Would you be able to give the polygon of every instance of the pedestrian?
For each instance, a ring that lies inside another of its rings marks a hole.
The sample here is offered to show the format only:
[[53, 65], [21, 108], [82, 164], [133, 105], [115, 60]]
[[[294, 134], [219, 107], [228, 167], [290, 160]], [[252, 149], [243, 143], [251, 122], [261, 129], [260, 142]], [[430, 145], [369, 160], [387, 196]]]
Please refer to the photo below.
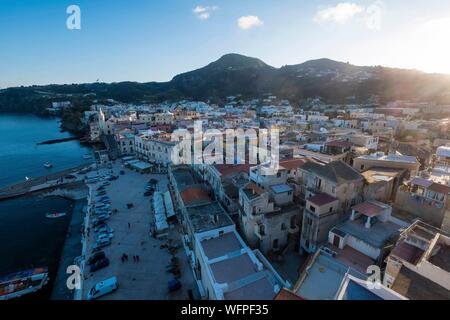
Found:
[[137, 262], [139, 262], [139, 255], [136, 256]]
[[136, 258], [134, 254], [133, 257], [133, 262], [136, 262]]
[[128, 221], [128, 227], [130, 230], [131, 225]]

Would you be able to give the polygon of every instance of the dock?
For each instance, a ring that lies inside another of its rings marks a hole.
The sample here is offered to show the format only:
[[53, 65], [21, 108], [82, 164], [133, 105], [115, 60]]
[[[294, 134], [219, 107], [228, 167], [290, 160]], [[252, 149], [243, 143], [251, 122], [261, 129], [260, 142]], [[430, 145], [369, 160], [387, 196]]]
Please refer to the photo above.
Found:
[[91, 165], [89, 164], [84, 164], [79, 166], [53, 173], [48, 175], [35, 178], [22, 182], [0, 189], [0, 201], [13, 198], [18, 197], [34, 192], [50, 190], [55, 188], [66, 187], [73, 185], [75, 183], [80, 183], [82, 179], [81, 177], [77, 177], [77, 179], [64, 179], [68, 175], [73, 174]]

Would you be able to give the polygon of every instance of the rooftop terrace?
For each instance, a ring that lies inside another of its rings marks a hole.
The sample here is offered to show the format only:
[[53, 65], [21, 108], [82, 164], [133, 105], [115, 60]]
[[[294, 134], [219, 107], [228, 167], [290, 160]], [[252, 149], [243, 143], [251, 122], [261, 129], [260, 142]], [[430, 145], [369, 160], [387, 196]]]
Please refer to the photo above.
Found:
[[187, 207], [189, 222], [192, 227], [195, 233], [199, 233], [215, 229], [221, 228], [226, 226], [233, 225], [233, 221], [229, 217], [224, 210], [217, 201], [209, 203], [192, 207]]
[[369, 229], [366, 228], [362, 219], [358, 219], [354, 221], [348, 221], [336, 227], [339, 230], [344, 233], [352, 235], [352, 236], [365, 242], [376, 248], [382, 248], [386, 241], [392, 237], [396, 235], [400, 234], [400, 226], [390, 221], [386, 222], [377, 222]]
[[222, 294], [224, 299], [231, 300], [272, 300], [284, 284], [277, 274], [249, 248], [245, 244], [237, 233], [234, 231], [221, 234], [214, 238], [207, 238], [200, 241], [201, 247], [206, 259], [206, 263], [211, 272], [212, 278], [211, 280], [214, 286], [219, 299]]

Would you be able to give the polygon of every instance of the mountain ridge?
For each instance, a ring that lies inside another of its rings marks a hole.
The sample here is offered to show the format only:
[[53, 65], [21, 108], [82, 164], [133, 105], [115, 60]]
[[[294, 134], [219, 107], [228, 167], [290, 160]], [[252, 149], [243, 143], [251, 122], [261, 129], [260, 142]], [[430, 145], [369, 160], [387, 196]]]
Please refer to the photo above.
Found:
[[394, 100], [412, 100], [425, 101], [432, 100], [441, 103], [450, 103], [450, 75], [430, 74], [416, 70], [392, 68], [377, 66], [358, 66], [325, 58], [310, 60], [294, 65], [287, 65], [277, 68], [269, 65], [260, 59], [231, 52], [198, 69], [178, 74], [166, 82], [136, 82], [128, 81], [109, 83], [96, 83], [53, 85], [40, 85], [25, 87], [16, 87], [0, 90], [0, 111], [15, 110], [14, 104], [32, 103], [37, 100], [53, 99], [71, 95], [83, 97], [87, 95], [100, 99], [110, 98], [123, 102], [157, 102], [182, 99], [205, 100], [216, 102], [224, 101], [227, 96], [240, 94], [245, 97], [256, 98], [268, 93], [296, 102], [309, 98], [320, 97], [328, 103], [362, 103], [376, 96], [383, 102]]

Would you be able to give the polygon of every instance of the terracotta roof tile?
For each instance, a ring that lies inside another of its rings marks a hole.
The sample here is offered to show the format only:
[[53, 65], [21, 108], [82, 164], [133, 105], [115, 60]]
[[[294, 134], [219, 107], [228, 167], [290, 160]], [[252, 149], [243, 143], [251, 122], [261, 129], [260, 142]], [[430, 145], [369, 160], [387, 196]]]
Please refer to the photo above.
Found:
[[210, 200], [209, 194], [204, 190], [200, 188], [196, 187], [192, 187], [194, 188], [189, 188], [180, 193], [183, 201], [185, 205], [189, 205], [194, 203], [195, 202]]
[[280, 290], [280, 291], [277, 295], [274, 300], [280, 301], [283, 300], [290, 300], [294, 301], [301, 300], [305, 300], [304, 298], [284, 288]]
[[366, 216], [371, 217], [377, 216], [383, 212], [384, 208], [375, 204], [371, 202], [364, 202], [353, 207], [354, 210]]
[[316, 205], [321, 206], [335, 201], [338, 200], [338, 199], [331, 196], [327, 194], [319, 194], [307, 199], [307, 200]]

